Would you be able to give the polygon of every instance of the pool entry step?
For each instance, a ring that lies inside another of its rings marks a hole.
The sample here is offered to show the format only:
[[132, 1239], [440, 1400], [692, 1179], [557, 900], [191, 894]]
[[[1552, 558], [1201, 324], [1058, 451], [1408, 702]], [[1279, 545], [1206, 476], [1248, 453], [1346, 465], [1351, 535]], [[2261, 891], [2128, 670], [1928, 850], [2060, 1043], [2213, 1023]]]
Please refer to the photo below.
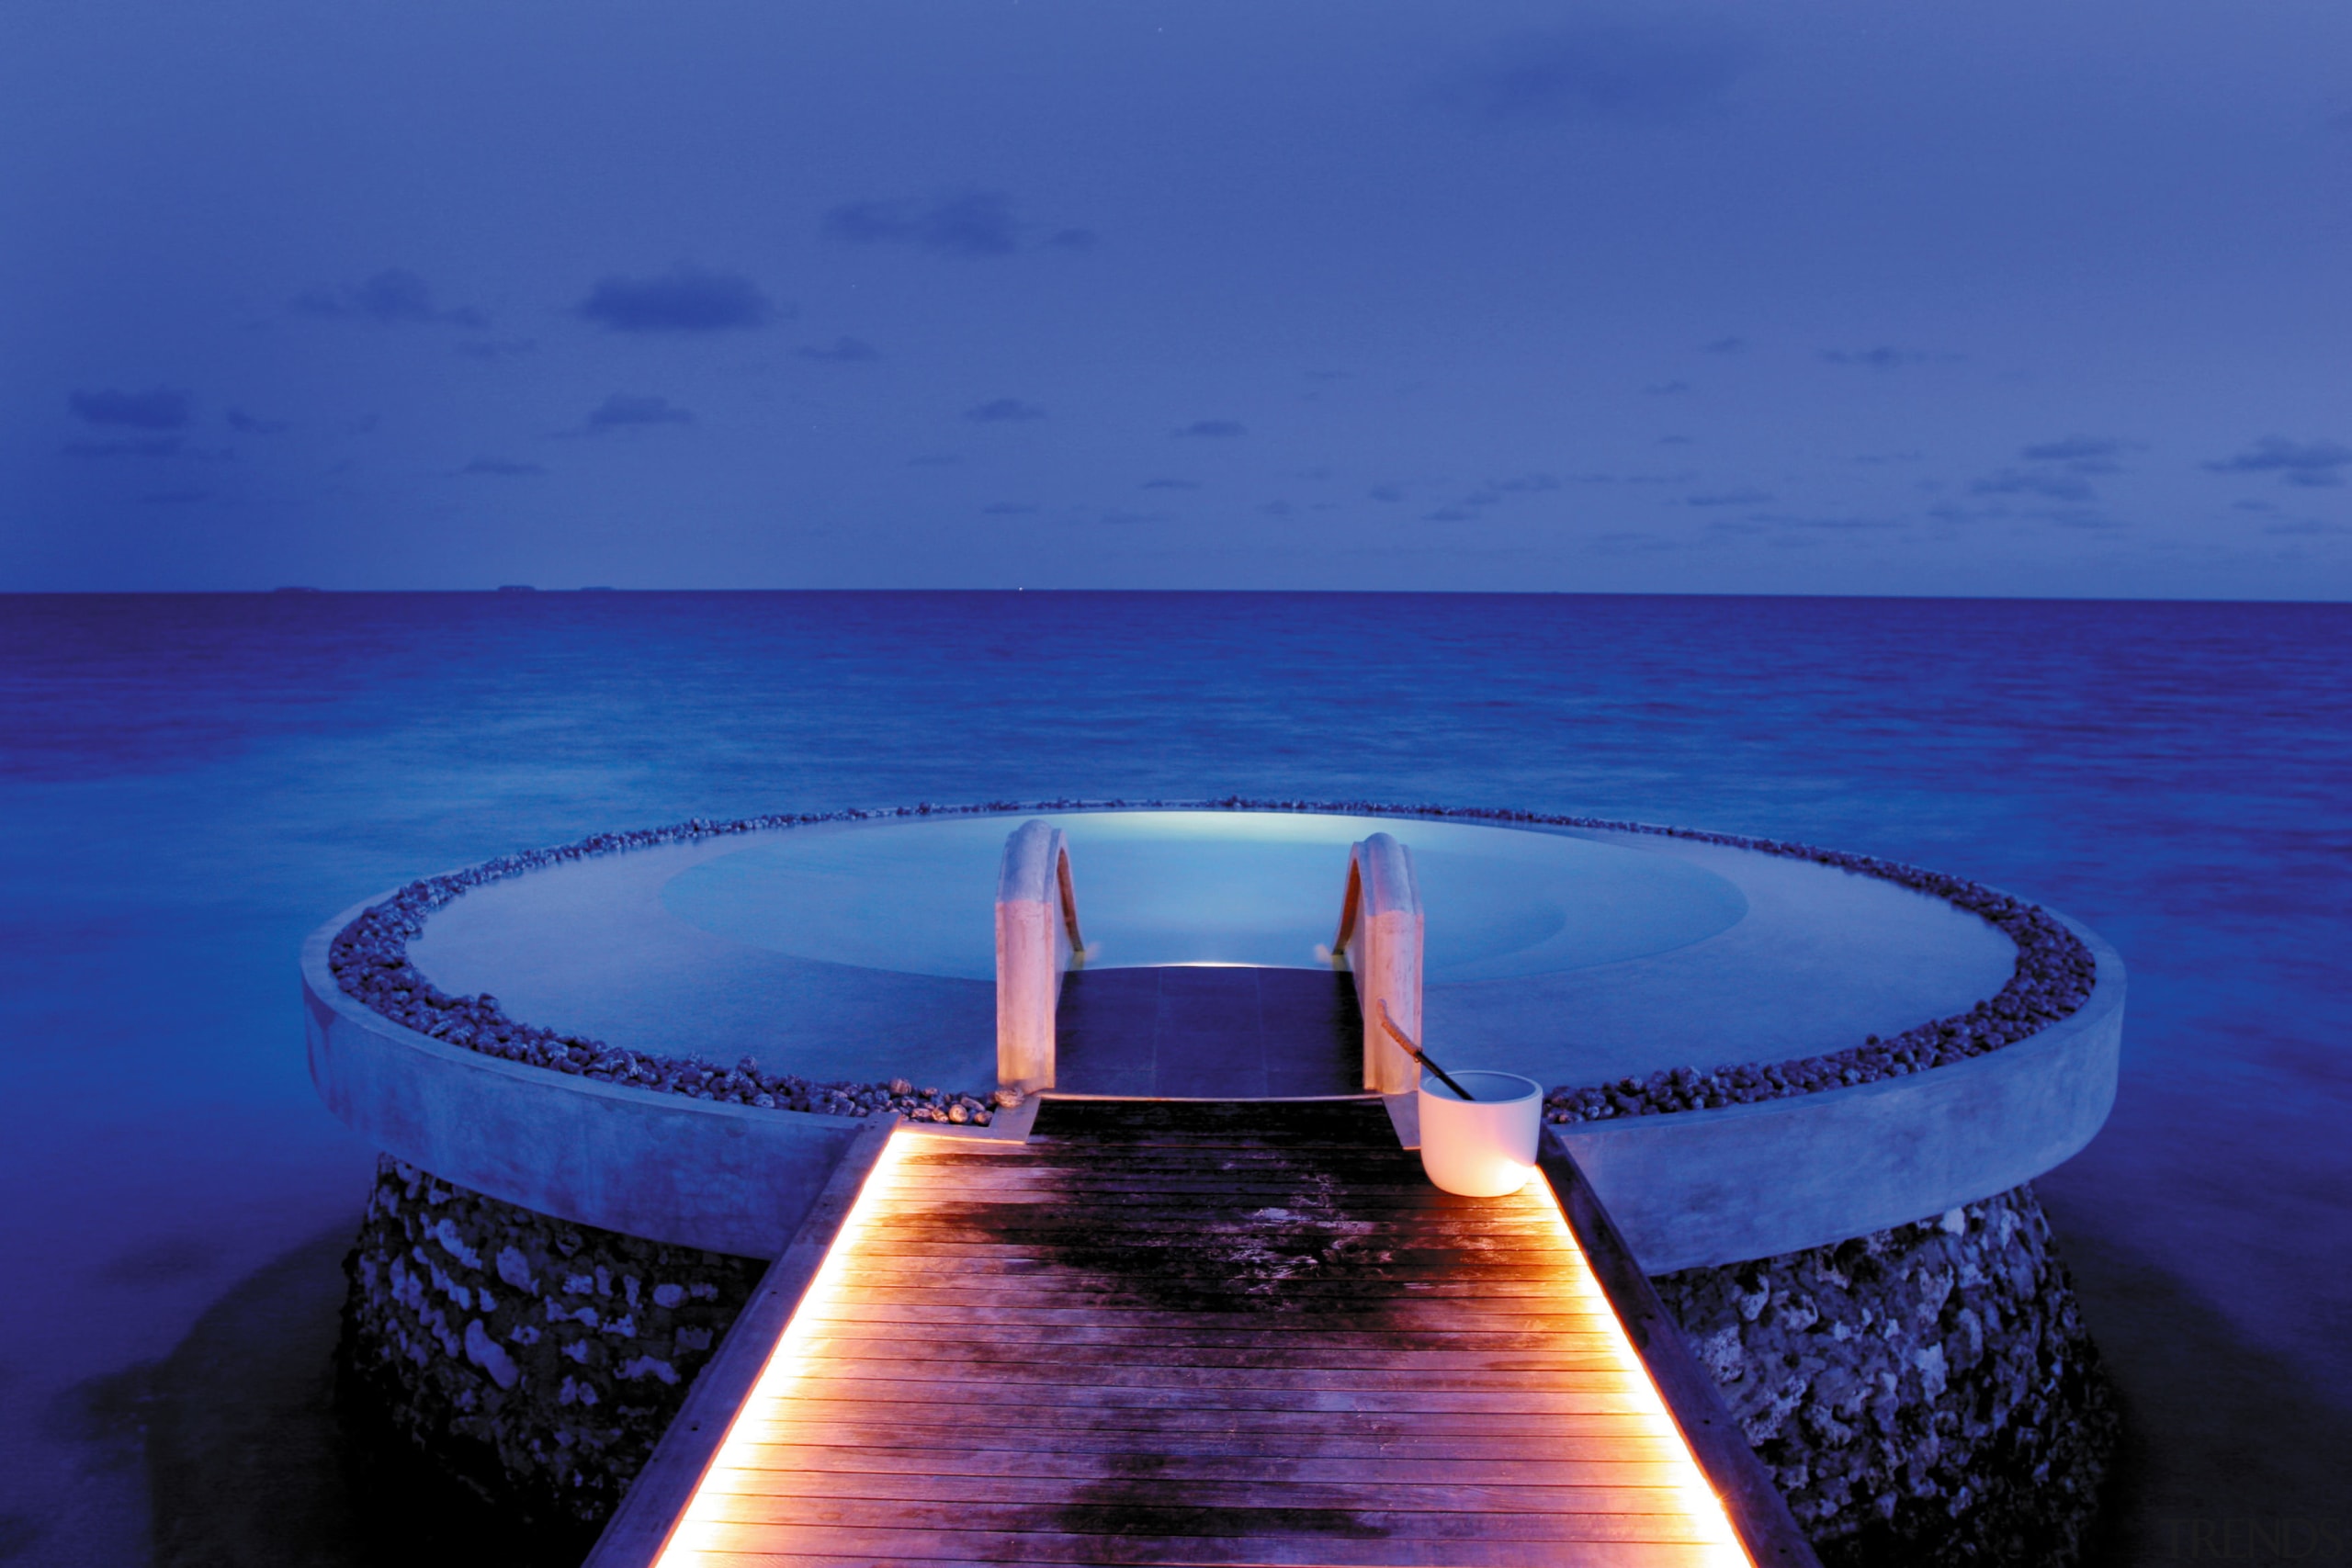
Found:
[[1188, 965], [1073, 971], [1063, 982], [1057, 1021], [1058, 1093], [1185, 1099], [1242, 1099], [1344, 1096], [1361, 1093], [1363, 1023], [1350, 975], [1340, 971], [1263, 967]]

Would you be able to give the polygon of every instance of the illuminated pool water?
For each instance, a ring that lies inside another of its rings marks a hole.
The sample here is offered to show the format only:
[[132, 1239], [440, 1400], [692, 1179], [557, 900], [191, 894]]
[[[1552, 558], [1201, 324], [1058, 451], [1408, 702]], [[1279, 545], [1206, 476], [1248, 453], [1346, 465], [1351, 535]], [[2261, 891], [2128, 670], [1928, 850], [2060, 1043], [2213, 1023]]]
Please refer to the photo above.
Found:
[[[1323, 967], [1339, 917], [1351, 841], [1385, 830], [1410, 847], [1424, 906], [1445, 913], [1429, 925], [1425, 963], [1430, 983], [1458, 983], [1562, 972], [1671, 952], [1724, 931], [1747, 914], [1747, 898], [1729, 880], [1683, 860], [1573, 836], [1451, 823], [1327, 815], [1144, 811], [1077, 813], [1046, 818], [1067, 832], [1090, 968], [1213, 964]], [[800, 958], [948, 978], [994, 978], [992, 902], [999, 859], [1012, 820], [972, 818], [893, 826], [890, 830], [786, 833], [695, 866], [667, 882], [660, 897], [672, 915], [711, 934]]]

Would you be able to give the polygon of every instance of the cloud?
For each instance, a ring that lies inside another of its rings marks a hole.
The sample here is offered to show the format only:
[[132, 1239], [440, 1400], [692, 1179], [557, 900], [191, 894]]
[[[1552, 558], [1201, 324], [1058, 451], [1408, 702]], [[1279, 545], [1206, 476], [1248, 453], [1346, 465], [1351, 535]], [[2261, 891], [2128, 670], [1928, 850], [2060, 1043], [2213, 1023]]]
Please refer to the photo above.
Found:
[[1194, 491], [1201, 488], [1198, 482], [1191, 479], [1170, 478], [1156, 478], [1144, 482], [1140, 488], [1147, 491]]
[[428, 284], [415, 273], [400, 267], [379, 272], [361, 283], [334, 292], [313, 290], [298, 297], [294, 308], [305, 313], [327, 317], [367, 320], [384, 324], [416, 323], [442, 323], [474, 329], [485, 327], [488, 321], [480, 310], [468, 307], [436, 309]]
[[1374, 486], [1366, 492], [1369, 499], [1385, 503], [1394, 503], [1403, 502], [1406, 493], [1403, 486], [1396, 483], [1380, 483]]
[[174, 435], [108, 441], [85, 441], [69, 443], [62, 449], [66, 455], [82, 458], [154, 457], [176, 456], [182, 451], [181, 437]]
[[1011, 516], [1033, 514], [1040, 509], [1036, 505], [1027, 503], [996, 502], [982, 506], [981, 511], [983, 515], [999, 516]]
[[2048, 442], [2030, 445], [2019, 450], [2023, 458], [2037, 461], [2075, 461], [2112, 457], [2126, 450], [2125, 443], [2112, 439], [2076, 435]]
[[1044, 243], [1046, 248], [1081, 252], [1091, 251], [1100, 243], [1094, 231], [1087, 228], [1072, 227], [1058, 230], [1050, 234]]
[[137, 498], [138, 504], [156, 506], [174, 506], [192, 504], [209, 499], [211, 492], [202, 489], [183, 489], [147, 493]]
[[1476, 512], [1468, 508], [1460, 506], [1445, 506], [1423, 514], [1422, 521], [1444, 523], [1457, 523], [1474, 521], [1476, 515]]
[[1747, 339], [1736, 335], [1729, 335], [1713, 340], [1702, 345], [1702, 352], [1719, 355], [1734, 355], [1745, 352], [1748, 346]]
[[1888, 370], [1954, 356], [1935, 355], [1928, 352], [1883, 345], [1860, 351], [1824, 350], [1821, 357], [1828, 363], [1861, 367], [1880, 370]]
[[1180, 438], [1220, 439], [1239, 437], [1247, 434], [1246, 426], [1237, 421], [1227, 419], [1206, 419], [1196, 421], [1173, 432]]
[[1858, 533], [1888, 531], [1901, 526], [1893, 519], [1843, 515], [1813, 515], [1781, 513], [1750, 513], [1747, 520], [1786, 529], [1838, 533]]
[[[972, 191], [943, 197], [927, 204], [879, 201], [847, 203], [827, 210], [823, 230], [830, 238], [848, 243], [904, 245], [931, 254], [968, 259], [1010, 254], [1020, 249], [1023, 227], [1013, 217], [1010, 199], [1001, 193]], [[1075, 244], [1062, 241], [1062, 248], [1082, 248], [1092, 243], [1092, 236], [1082, 230], [1062, 230], [1057, 235], [1086, 236]]]
[[1683, 119], [1715, 107], [1749, 64], [1749, 52], [1736, 39], [1680, 28], [1588, 24], [1507, 39], [1489, 60], [1440, 89], [1440, 98], [1486, 119], [1504, 122], [1620, 120], [1659, 122]]
[[1046, 411], [1041, 406], [1010, 397], [1002, 397], [978, 404], [964, 411], [963, 418], [977, 423], [1006, 423], [1041, 420], [1046, 417]]
[[1289, 517], [1296, 511], [1292, 502], [1285, 499], [1275, 499], [1261, 504], [1256, 510], [1262, 514], [1279, 517]]
[[573, 312], [611, 331], [630, 333], [702, 333], [759, 327], [780, 311], [751, 279], [741, 275], [681, 266], [665, 275], [638, 278], [609, 276], [601, 279]]
[[191, 399], [186, 391], [159, 388], [144, 391], [130, 392], [113, 389], [71, 392], [68, 400], [73, 414], [91, 425], [155, 431], [184, 429], [191, 420]]
[[1483, 507], [1496, 504], [1509, 496], [1552, 491], [1561, 488], [1561, 481], [1554, 475], [1537, 472], [1503, 479], [1487, 479], [1464, 498], [1460, 504], [1470, 507]]
[[842, 364], [872, 362], [881, 357], [879, 351], [864, 340], [845, 335], [838, 337], [830, 344], [804, 344], [795, 352], [801, 357], [824, 363]]
[[1646, 394], [1652, 395], [1669, 396], [1685, 394], [1692, 390], [1691, 384], [1685, 380], [1677, 379], [1645, 386], [1641, 389]]
[[2059, 465], [2072, 474], [2092, 476], [2120, 472], [2121, 466], [2116, 459], [2120, 454], [2136, 449], [2134, 444], [2110, 438], [2075, 435], [2028, 446], [2020, 450], [2020, 457], [2030, 463]]
[[694, 414], [660, 395], [613, 393], [586, 416], [585, 427], [591, 434], [616, 429], [670, 424], [692, 424]]
[[1758, 490], [1743, 488], [1725, 491], [1686, 495], [1683, 499], [1684, 505], [1704, 508], [1764, 504], [1776, 499], [1772, 493]]
[[2094, 500], [2095, 492], [2088, 481], [2073, 474], [2043, 468], [2017, 469], [2012, 468], [1971, 482], [1969, 493], [1981, 496], [2020, 495], [2062, 502], [2081, 502]]
[[1118, 526], [1159, 524], [1170, 520], [1166, 513], [1136, 512], [1113, 508], [1100, 513], [1098, 520], [1102, 525]]
[[226, 422], [232, 429], [241, 434], [261, 435], [282, 434], [289, 428], [289, 422], [260, 418], [238, 408], [232, 407], [226, 411]]
[[2344, 469], [2352, 464], [2352, 446], [2327, 440], [2302, 442], [2273, 436], [2260, 439], [2245, 450], [2231, 457], [2205, 463], [2203, 467], [2212, 471], [2229, 473], [2276, 473], [2288, 483], [2312, 488], [2337, 487], [2344, 482]]
[[505, 477], [524, 477], [544, 475], [547, 471], [544, 466], [537, 463], [516, 461], [492, 457], [482, 457], [473, 459], [458, 471], [465, 475]]

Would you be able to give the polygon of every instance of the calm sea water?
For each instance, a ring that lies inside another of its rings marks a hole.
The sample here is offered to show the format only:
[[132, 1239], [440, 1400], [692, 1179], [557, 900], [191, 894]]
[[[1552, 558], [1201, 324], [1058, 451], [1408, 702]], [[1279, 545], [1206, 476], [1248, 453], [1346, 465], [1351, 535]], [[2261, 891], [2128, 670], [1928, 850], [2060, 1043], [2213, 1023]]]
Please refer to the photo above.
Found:
[[2113, 1121], [2087, 1152], [2041, 1182], [2135, 1433], [2118, 1561], [2259, 1560], [2283, 1520], [2342, 1545], [2352, 1527], [2352, 606], [1491, 596], [628, 593], [0, 598], [0, 1561], [67, 1563], [375, 1561], [318, 1411], [341, 1249], [363, 1202], [372, 1156], [318, 1108], [304, 1073], [293, 963], [302, 935], [345, 904], [413, 876], [513, 849], [690, 816], [1032, 796], [1287, 795], [1529, 807], [1809, 840], [1961, 872], [2052, 903], [2099, 928], [2132, 968], [2124, 1083]]

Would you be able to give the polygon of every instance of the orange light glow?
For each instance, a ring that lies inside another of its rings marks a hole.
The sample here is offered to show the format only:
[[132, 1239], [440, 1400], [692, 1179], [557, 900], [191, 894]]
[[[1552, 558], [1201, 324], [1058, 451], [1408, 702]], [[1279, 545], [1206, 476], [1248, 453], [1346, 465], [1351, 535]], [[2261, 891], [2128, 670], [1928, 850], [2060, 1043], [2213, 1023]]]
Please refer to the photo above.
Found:
[[[770, 1355], [656, 1562], [663, 1568], [716, 1568], [765, 1553], [819, 1551], [829, 1527], [811, 1518], [787, 1525], [752, 1523], [740, 1509], [741, 1497], [757, 1492], [763, 1442], [774, 1474], [775, 1442], [808, 1442], [809, 1438], [776, 1438], [778, 1427], [812, 1419], [778, 1409], [797, 1398], [841, 1398], [807, 1383], [827, 1379], [834, 1355], [825, 1341], [859, 1315], [858, 1302], [875, 1300], [875, 1280], [891, 1273], [861, 1265], [898, 1261], [874, 1252], [895, 1245], [891, 1231], [875, 1229], [879, 1217], [935, 1202], [952, 1209], [958, 1196], [939, 1187], [939, 1168], [907, 1162], [918, 1141], [935, 1148], [948, 1140], [902, 1127], [893, 1134], [850, 1210], [838, 1236]], [[1504, 1201], [1516, 1225], [1532, 1222], [1559, 1247], [1565, 1278], [1557, 1289], [1566, 1311], [1592, 1318], [1604, 1363], [1592, 1369], [1592, 1391], [1631, 1421], [1645, 1457], [1665, 1467], [1662, 1478], [1641, 1485], [1660, 1487], [1670, 1503], [1653, 1515], [1685, 1554], [1674, 1560], [1718, 1568], [1753, 1568], [1720, 1500], [1713, 1494], [1656, 1383], [1635, 1350], [1547, 1185], [1540, 1201], [1526, 1193]], [[1018, 1420], [1015, 1404], [976, 1419]]]
[[715, 1478], [743, 1468], [744, 1432], [760, 1412], [791, 1396], [795, 1386], [809, 1369], [803, 1348], [810, 1329], [836, 1302], [843, 1280], [854, 1268], [875, 1204], [893, 1194], [899, 1184], [900, 1166], [913, 1134], [902, 1124], [892, 1132], [843, 1221], [831, 1246], [734, 1418], [711, 1463], [656, 1561], [657, 1568], [683, 1568], [713, 1561], [696, 1538], [697, 1510]]
[[1711, 1568], [1753, 1568], [1752, 1560], [1739, 1543], [1722, 1502], [1708, 1484], [1645, 1364], [1634, 1348], [1612, 1303], [1607, 1298], [1569, 1224], [1548, 1181], [1532, 1181], [1526, 1190], [1542, 1192], [1544, 1210], [1555, 1226], [1559, 1241], [1583, 1265], [1576, 1280], [1562, 1291], [1569, 1299], [1597, 1311], [1608, 1325], [1606, 1338], [1611, 1358], [1625, 1390], [1661, 1436], [1672, 1438], [1676, 1489], [1684, 1513], [1705, 1548], [1703, 1562]]

